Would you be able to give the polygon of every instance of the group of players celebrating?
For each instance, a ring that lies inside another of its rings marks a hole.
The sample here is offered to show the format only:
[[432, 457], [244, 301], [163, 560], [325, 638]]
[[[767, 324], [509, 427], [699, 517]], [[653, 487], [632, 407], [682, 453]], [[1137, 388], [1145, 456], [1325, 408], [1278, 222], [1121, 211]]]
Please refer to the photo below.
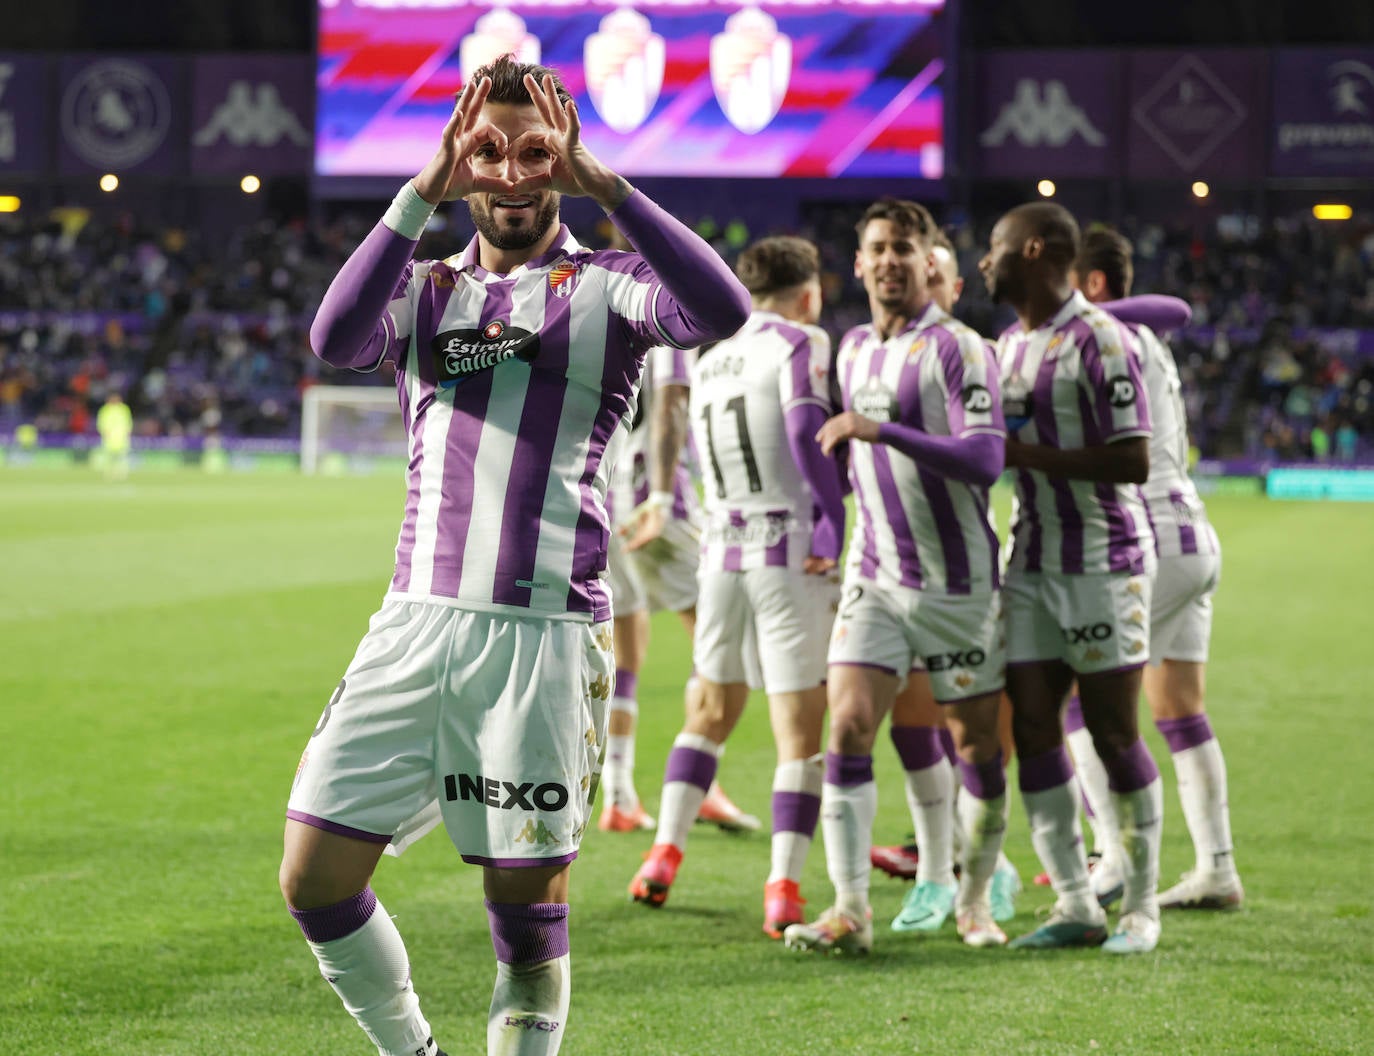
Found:
[[[1034, 948], [1094, 945], [1122, 954], [1156, 947], [1161, 906], [1238, 906], [1243, 894], [1232, 863], [1223, 764], [1202, 705], [1203, 672], [1220, 551], [1188, 473], [1178, 372], [1144, 320], [1177, 324], [1177, 305], [1158, 298], [1129, 300], [1129, 244], [1109, 233], [1083, 238], [1069, 213], [1049, 202], [1018, 207], [999, 220], [980, 268], [991, 292], [1019, 317], [994, 348], [948, 313], [960, 286], [953, 253], [924, 207], [896, 199], [874, 203], [859, 222], [855, 271], [868, 293], [873, 320], [846, 333], [835, 356], [822, 329], [818, 251], [800, 238], [766, 238], [745, 251], [734, 276], [705, 243], [595, 158], [581, 141], [576, 106], [553, 71], [504, 58], [480, 70], [460, 95], [434, 161], [405, 187], [329, 288], [311, 334], [316, 353], [338, 367], [393, 365], [412, 458], [393, 583], [307, 745], [290, 796], [280, 887], [328, 981], [383, 1056], [437, 1056], [399, 933], [369, 885], [382, 851], [397, 852], [441, 821], [464, 860], [481, 866], [497, 973], [488, 1019], [488, 1053], [557, 1053], [569, 1008], [568, 876], [604, 776], [603, 829], [657, 832], [630, 889], [635, 900], [662, 906], [675, 880], [694, 818], [750, 825], [713, 783], [719, 757], [752, 685], [766, 691], [777, 751], [763, 929], [792, 947], [861, 954], [874, 942], [868, 893], [876, 798], [872, 750], [889, 712], [920, 847], [919, 872], [893, 930], [934, 931], [952, 914], [969, 945], [1001, 946], [1017, 877], [1001, 850], [1007, 823], [1005, 697], [1032, 841], [1058, 897], [1050, 917], [1011, 945]], [[668, 757], [656, 826], [633, 791], [634, 687], [653, 599], [691, 622], [695, 655], [685, 723]], [[1141, 681], [1173, 756], [1198, 866], [1157, 897], [1162, 801], [1160, 776], [1136, 726]], [[440, 202], [465, 198], [478, 233], [465, 250], [443, 261], [412, 261], [417, 239]], [[558, 220], [560, 195], [589, 195], [601, 205], [630, 250], [586, 250]], [[818, 822], [835, 901], [808, 923], [798, 883]], [[1005, 564], [989, 514], [988, 489], [1008, 469], [1017, 495]], [[702, 471], [705, 509], [695, 524], [678, 457], [689, 422]], [[1095, 815], [1104, 857], [1091, 874], [1081, 837], [1075, 765]], [[838, 583], [848, 488], [858, 514]], [[636, 419], [652, 443], [626, 458]], [[1067, 755], [1063, 712], [1076, 685], [1076, 704]], [[1102, 904], [1120, 895], [1120, 914], [1110, 934]], [[640, 413], [647, 359], [654, 406]], [[607, 492], [626, 532], [613, 535]]]

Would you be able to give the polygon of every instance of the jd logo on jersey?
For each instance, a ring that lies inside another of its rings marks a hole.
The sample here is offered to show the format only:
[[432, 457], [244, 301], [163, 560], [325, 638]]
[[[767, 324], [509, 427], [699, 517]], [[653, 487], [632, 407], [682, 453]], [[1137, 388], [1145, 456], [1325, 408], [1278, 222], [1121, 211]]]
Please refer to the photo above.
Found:
[[1137, 398], [1136, 386], [1129, 378], [1117, 378], [1112, 380], [1108, 403], [1117, 408], [1125, 408], [1135, 403]]
[[963, 406], [965, 411], [971, 413], [986, 413], [992, 409], [992, 400], [991, 395], [987, 388], [981, 385], [974, 384], [965, 387], [963, 391]]
[[439, 388], [451, 388], [467, 380], [472, 376], [513, 358], [531, 363], [539, 353], [539, 334], [493, 320], [482, 329], [462, 329], [443, 332], [435, 336], [431, 345], [435, 357]]

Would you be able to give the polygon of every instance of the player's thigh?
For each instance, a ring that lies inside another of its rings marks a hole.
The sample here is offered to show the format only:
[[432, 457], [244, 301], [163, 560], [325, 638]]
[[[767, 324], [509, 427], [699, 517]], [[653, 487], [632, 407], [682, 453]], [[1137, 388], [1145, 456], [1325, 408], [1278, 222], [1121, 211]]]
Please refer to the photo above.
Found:
[[1150, 635], [1150, 660], [1154, 665], [1166, 659], [1204, 664], [1208, 658], [1213, 609], [1212, 598], [1220, 580], [1220, 556], [1195, 554], [1161, 558], [1152, 587]]
[[702, 572], [700, 579], [693, 647], [693, 664], [698, 674], [718, 684], [746, 682], [747, 674], [743, 655], [751, 613], [745, 580], [746, 572]]
[[470, 612], [468, 632], [448, 671], [439, 733], [438, 760], [445, 827], [459, 852], [469, 862], [498, 868], [553, 867], [570, 862], [577, 854], [594, 795], [614, 678], [610, 624], [515, 618]]
[[912, 610], [910, 622], [913, 636], [929, 679], [933, 697], [943, 705], [998, 693], [1005, 686], [1006, 648], [1002, 622], [1002, 604], [999, 591], [975, 594], [955, 595], [921, 592]]
[[[870, 668], [887, 674], [902, 684], [917, 657], [906, 624], [908, 603], [893, 592], [870, 581], [851, 576], [843, 584], [837, 612], [834, 617], [827, 657], [830, 668], [847, 667]], [[834, 679], [833, 669], [828, 677]]]
[[666, 523], [662, 537], [636, 553], [637, 564], [648, 594], [650, 608], [654, 611], [684, 612], [698, 604], [698, 570], [700, 565], [699, 532], [689, 520], [675, 519]]
[[607, 554], [607, 579], [611, 593], [613, 610], [617, 617], [628, 616], [641, 611], [647, 611], [649, 607], [648, 591], [640, 572], [635, 554], [627, 550], [619, 533], [611, 532]]
[[744, 573], [745, 588], [754, 617], [756, 636], [765, 689], [770, 695], [794, 693], [820, 686], [826, 679], [826, 649], [839, 587], [823, 576], [812, 576], [789, 568], [762, 568]]
[[869, 665], [832, 663], [828, 671], [827, 696], [830, 718], [829, 746], [832, 751], [852, 755], [871, 754], [879, 726], [890, 710], [900, 684], [898, 676], [889, 670]]
[[288, 818], [344, 836], [382, 845], [435, 801], [435, 735], [441, 683], [460, 612], [445, 606], [389, 599], [373, 617], [368, 630], [319, 719], [301, 758], [288, 802]]
[[1063, 640], [1063, 660], [1079, 676], [1130, 669], [1143, 665], [1149, 658], [1150, 618], [1153, 576], [1146, 574], [1112, 573], [1087, 573], [1081, 574], [1043, 573], [1042, 597]]
[[934, 696], [929, 675], [923, 664], [918, 663], [910, 672], [905, 684], [894, 701], [891, 717], [893, 727], [939, 726], [943, 722], [944, 712]]

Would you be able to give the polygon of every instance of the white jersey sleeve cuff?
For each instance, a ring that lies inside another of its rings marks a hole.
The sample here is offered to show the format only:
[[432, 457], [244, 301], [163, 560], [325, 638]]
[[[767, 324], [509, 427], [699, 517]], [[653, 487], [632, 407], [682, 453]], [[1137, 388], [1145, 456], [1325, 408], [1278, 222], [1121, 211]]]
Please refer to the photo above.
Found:
[[407, 180], [398, 192], [382, 218], [384, 225], [397, 234], [411, 241], [417, 241], [423, 233], [428, 222], [438, 208], [424, 200], [415, 189], [411, 181]]

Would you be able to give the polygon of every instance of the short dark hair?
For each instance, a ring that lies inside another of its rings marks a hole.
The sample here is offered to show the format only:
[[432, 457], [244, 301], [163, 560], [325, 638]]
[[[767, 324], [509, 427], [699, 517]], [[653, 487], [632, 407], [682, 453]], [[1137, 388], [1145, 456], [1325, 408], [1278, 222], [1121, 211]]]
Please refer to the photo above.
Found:
[[1083, 235], [1078, 255], [1074, 264], [1080, 283], [1091, 271], [1101, 271], [1105, 277], [1108, 290], [1114, 298], [1121, 299], [1129, 294], [1133, 279], [1133, 246], [1130, 240], [1108, 224], [1092, 224]]
[[545, 76], [552, 76], [557, 96], [561, 103], [565, 104], [573, 98], [564, 85], [558, 72], [550, 67], [535, 63], [519, 63], [513, 55], [507, 54], [475, 70], [471, 78], [471, 83], [478, 83], [483, 77], [491, 79], [491, 89], [486, 102], [522, 105], [532, 104], [532, 98], [523, 81], [528, 74], [541, 84]]
[[1073, 267], [1079, 251], [1080, 235], [1078, 223], [1070, 212], [1058, 203], [1041, 201], [1029, 203], [1015, 208], [1007, 215], [1024, 226], [1025, 237], [1038, 237], [1044, 242], [1043, 259], [1065, 270]]
[[736, 268], [739, 278], [751, 295], [767, 295], [798, 286], [819, 274], [820, 266], [819, 252], [814, 244], [804, 239], [791, 236], [775, 236], [758, 240], [741, 253]]
[[929, 211], [922, 205], [913, 201], [884, 197], [868, 206], [856, 225], [856, 231], [861, 244], [867, 226], [874, 220], [889, 220], [901, 233], [914, 235], [928, 245], [939, 229]]

